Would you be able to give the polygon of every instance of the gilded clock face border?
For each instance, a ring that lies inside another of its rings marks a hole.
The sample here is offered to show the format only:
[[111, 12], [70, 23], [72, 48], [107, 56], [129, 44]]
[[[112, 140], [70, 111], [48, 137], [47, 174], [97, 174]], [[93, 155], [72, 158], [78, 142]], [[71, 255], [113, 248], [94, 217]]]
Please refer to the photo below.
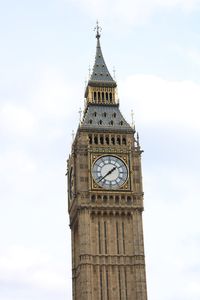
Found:
[[[91, 190], [112, 192], [121, 191], [129, 191], [130, 189], [130, 176], [129, 159], [128, 154], [116, 153], [117, 152], [111, 153], [112, 152], [107, 153], [104, 152], [100, 153], [91, 153], [90, 158], [90, 174], [91, 186]], [[126, 165], [127, 171], [127, 179], [125, 183], [120, 187], [116, 189], [105, 189], [97, 184], [94, 179], [92, 175], [92, 172], [93, 166], [96, 160], [105, 156], [114, 156], [121, 160]]]

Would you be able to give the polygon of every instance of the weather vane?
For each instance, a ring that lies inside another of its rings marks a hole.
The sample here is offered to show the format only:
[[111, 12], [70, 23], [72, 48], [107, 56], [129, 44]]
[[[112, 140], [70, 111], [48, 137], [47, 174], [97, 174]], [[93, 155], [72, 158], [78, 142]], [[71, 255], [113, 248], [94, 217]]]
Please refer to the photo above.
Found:
[[95, 32], [96, 30], [96, 38], [99, 39], [100, 37], [100, 33], [102, 30], [102, 29], [99, 25], [99, 23], [97, 19], [96, 26], [94, 29]]

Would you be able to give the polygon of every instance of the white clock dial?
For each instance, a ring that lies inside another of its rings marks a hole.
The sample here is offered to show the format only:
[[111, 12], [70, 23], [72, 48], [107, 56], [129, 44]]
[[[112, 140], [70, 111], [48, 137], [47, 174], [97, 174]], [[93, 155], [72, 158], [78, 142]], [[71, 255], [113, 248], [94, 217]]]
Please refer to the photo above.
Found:
[[98, 185], [106, 189], [117, 189], [123, 185], [127, 180], [128, 176], [128, 170], [126, 164], [119, 158], [115, 156], [107, 155], [108, 156], [103, 156], [99, 158], [94, 162], [92, 170], [92, 174], [93, 178]]

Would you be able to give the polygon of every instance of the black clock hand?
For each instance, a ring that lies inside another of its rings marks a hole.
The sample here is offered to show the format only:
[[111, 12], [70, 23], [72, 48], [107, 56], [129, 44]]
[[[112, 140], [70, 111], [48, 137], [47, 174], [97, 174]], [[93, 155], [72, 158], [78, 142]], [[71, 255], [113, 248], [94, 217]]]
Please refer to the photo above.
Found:
[[98, 182], [98, 183], [102, 180], [113, 172], [116, 168], [117, 167], [113, 167], [110, 171], [106, 173], [107, 174], [103, 176]]

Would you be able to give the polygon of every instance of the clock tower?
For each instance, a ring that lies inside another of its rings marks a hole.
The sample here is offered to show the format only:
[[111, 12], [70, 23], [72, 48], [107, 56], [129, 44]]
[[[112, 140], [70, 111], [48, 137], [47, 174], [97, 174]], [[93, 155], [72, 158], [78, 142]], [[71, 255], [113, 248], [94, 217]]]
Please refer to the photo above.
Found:
[[72, 254], [72, 268], [73, 300], [147, 300], [142, 218], [143, 206], [143, 195], [141, 165], [141, 151], [139, 143], [139, 139], [134, 130], [126, 121], [120, 111], [117, 95], [117, 84], [110, 74], [103, 58], [100, 43], [100, 28], [97, 23], [96, 31], [97, 45], [94, 67], [85, 91], [85, 105], [83, 117], [76, 133], [68, 161], [68, 208], [70, 219]]

